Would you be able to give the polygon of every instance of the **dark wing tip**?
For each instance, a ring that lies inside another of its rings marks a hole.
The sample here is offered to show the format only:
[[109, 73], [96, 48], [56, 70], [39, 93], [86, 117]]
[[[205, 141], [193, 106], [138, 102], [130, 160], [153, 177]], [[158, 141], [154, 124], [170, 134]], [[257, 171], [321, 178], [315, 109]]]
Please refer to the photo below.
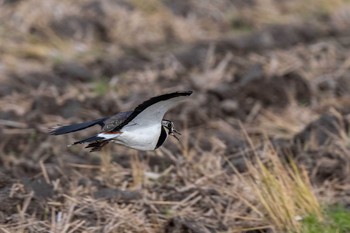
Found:
[[59, 133], [61, 126], [56, 126], [54, 127], [49, 128], [49, 130], [48, 134], [51, 135], [60, 135], [60, 131]]
[[148, 107], [158, 102], [163, 101], [174, 98], [182, 96], [189, 96], [194, 92], [191, 90], [187, 91], [184, 91], [180, 92], [180, 91], [169, 93], [153, 97], [148, 100], [145, 101], [141, 104], [137, 106], [134, 110], [134, 111], [129, 118], [131, 118], [134, 113], [135, 115], [135, 112], [141, 112]]
[[73, 127], [73, 130], [70, 125], [66, 125], [68, 126], [56, 126], [49, 129], [50, 131], [49, 130], [49, 135], [59, 135], [68, 133], [76, 131]]
[[188, 90], [188, 91], [179, 92], [169, 93], [170, 95], [175, 94], [177, 94], [185, 96], [189, 96], [194, 92], [192, 90]]
[[188, 94], [186, 95], [190, 95], [194, 92], [191, 90], [184, 92]]
[[179, 91], [165, 94], [153, 97], [150, 99], [141, 104], [141, 106], [146, 104], [147, 105], [146, 103], [148, 103], [148, 105], [151, 105], [156, 102], [165, 100], [181, 96], [189, 96], [194, 92], [191, 90], [187, 90], [189, 91]]

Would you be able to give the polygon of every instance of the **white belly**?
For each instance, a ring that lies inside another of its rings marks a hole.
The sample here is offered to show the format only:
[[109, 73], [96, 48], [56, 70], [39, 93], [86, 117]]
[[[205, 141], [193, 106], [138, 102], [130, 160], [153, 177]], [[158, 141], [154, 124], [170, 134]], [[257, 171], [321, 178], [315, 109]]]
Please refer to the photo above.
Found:
[[132, 148], [145, 151], [150, 150], [154, 150], [157, 144], [158, 140], [160, 136], [161, 128], [161, 124], [159, 123], [160, 124], [156, 124], [145, 126], [140, 127], [139, 125], [131, 125], [125, 127], [121, 130], [122, 134], [114, 140], [112, 141], [119, 144], [122, 144], [131, 148]]

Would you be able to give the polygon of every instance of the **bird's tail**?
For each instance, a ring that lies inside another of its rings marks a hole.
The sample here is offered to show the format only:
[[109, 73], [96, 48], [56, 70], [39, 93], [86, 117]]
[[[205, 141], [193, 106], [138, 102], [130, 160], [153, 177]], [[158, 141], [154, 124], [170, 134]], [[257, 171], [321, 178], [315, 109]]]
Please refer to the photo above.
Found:
[[82, 144], [87, 143], [91, 143], [93, 142], [105, 140], [105, 138], [99, 137], [96, 135], [77, 141], [70, 145]]
[[79, 144], [90, 143], [84, 148], [91, 148], [90, 152], [96, 151], [100, 151], [104, 145], [105, 146], [110, 140], [111, 139], [106, 139], [102, 137], [100, 137], [96, 135], [95, 135], [88, 138], [81, 140], [75, 142], [67, 146], [77, 145], [75, 144]]
[[92, 121], [75, 124], [58, 127], [55, 128], [50, 131], [49, 134], [54, 135], [58, 135], [65, 134], [82, 130], [93, 126], [98, 124], [99, 125], [102, 127], [104, 126], [104, 121], [109, 118], [107, 117], [99, 119]]
[[100, 151], [102, 148], [103, 147], [107, 144], [109, 144], [107, 143], [111, 140], [102, 140], [104, 141], [99, 141], [93, 142], [88, 144], [85, 148], [91, 148], [90, 152], [96, 151]]

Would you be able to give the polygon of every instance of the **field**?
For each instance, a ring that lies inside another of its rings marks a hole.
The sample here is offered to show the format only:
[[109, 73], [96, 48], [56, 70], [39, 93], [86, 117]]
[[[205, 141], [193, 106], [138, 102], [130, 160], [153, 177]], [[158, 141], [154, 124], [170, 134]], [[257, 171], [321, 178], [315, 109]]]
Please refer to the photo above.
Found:
[[[218, 0], [214, 1], [126, 0], [60, 0], [0, 0], [0, 232], [163, 232], [172, 233], [243, 232], [247, 233], [276, 232], [350, 232], [350, 2], [345, 0]], [[82, 145], [67, 147], [68, 144], [97, 132], [98, 127], [68, 135], [56, 136], [47, 135], [51, 127], [91, 120], [132, 109], [145, 100], [158, 94], [193, 89], [193, 95], [166, 115], [181, 133], [180, 142], [171, 138], [158, 151], [142, 152], [110, 143], [102, 152], [91, 152]]]

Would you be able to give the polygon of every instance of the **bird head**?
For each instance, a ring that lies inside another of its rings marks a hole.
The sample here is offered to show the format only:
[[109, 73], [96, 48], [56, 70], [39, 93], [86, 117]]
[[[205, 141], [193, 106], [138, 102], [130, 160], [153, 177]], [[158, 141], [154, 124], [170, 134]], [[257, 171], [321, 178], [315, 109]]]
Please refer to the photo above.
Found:
[[181, 135], [181, 133], [177, 131], [174, 127], [174, 125], [172, 121], [166, 120], [163, 119], [162, 121], [162, 125], [165, 130], [166, 130], [167, 134], [172, 136], [178, 140], [179, 142], [179, 137], [178, 139], [177, 135]]

